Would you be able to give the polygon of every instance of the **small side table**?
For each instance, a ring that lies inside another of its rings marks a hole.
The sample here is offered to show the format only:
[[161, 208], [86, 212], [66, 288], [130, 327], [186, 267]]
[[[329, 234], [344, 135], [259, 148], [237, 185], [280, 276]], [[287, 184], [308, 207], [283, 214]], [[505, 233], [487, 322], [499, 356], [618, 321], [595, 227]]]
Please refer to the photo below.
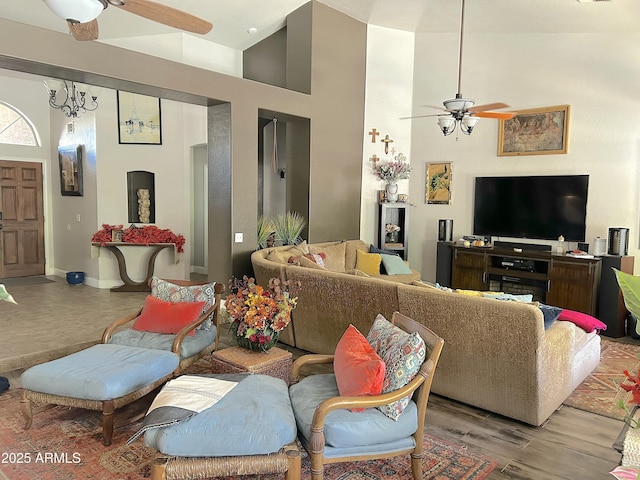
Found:
[[289, 378], [292, 361], [292, 356], [291, 352], [275, 347], [272, 348], [266, 352], [258, 352], [252, 351], [236, 346], [215, 351], [212, 355], [212, 369], [213, 373], [237, 373], [248, 372], [267, 375], [282, 379], [289, 385]]

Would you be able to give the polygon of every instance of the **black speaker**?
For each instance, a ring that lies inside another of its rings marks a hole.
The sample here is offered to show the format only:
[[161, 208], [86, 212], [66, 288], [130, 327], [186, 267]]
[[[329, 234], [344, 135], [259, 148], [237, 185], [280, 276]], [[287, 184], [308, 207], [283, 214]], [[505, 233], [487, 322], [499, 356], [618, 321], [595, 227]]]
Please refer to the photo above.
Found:
[[452, 272], [453, 250], [452, 246], [454, 242], [438, 242], [437, 245], [436, 270], [436, 282], [442, 286], [451, 287]]
[[607, 329], [601, 332], [602, 335], [613, 337], [622, 337], [626, 335], [626, 323], [628, 315], [614, 272], [611, 268], [615, 268], [623, 272], [633, 274], [634, 266], [634, 256], [621, 256], [605, 255], [601, 257], [602, 266], [600, 282], [597, 296], [596, 317], [607, 325]]

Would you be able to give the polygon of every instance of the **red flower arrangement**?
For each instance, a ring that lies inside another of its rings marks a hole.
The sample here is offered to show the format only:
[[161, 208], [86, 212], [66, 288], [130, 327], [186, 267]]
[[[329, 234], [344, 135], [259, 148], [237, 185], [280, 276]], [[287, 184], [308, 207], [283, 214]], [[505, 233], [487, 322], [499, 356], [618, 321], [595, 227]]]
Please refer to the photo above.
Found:
[[[185, 243], [185, 239], [183, 235], [176, 235], [169, 229], [161, 229], [154, 225], [146, 225], [141, 227], [131, 226], [123, 230], [122, 239], [123, 243], [132, 243], [148, 245], [154, 243], [170, 243], [175, 244], [178, 252], [183, 252], [183, 247]], [[112, 231], [124, 229], [122, 225], [114, 225], [102, 224], [102, 230], [95, 233], [92, 237], [92, 243], [99, 243], [102, 245], [112, 241]]]
[[626, 403], [623, 399], [618, 401], [618, 406], [626, 411], [624, 421], [632, 428], [636, 428], [640, 427], [640, 420], [634, 418], [633, 410], [629, 408], [628, 404], [640, 405], [640, 372], [633, 377], [628, 370], [624, 370], [623, 372], [626, 377], [625, 383], [619, 384], [619, 387], [623, 390], [631, 393], [631, 398]]

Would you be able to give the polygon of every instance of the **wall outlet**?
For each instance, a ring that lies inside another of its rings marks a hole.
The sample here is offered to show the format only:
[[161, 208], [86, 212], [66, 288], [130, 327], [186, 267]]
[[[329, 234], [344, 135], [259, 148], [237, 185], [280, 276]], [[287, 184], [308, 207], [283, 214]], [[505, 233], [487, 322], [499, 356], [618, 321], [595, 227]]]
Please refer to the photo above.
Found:
[[235, 235], [235, 243], [242, 243], [243, 241], [243, 233], [241, 232], [236, 232]]
[[75, 216], [75, 220], [76, 222], [80, 222], [81, 220], [80, 214], [78, 213], [76, 213]]

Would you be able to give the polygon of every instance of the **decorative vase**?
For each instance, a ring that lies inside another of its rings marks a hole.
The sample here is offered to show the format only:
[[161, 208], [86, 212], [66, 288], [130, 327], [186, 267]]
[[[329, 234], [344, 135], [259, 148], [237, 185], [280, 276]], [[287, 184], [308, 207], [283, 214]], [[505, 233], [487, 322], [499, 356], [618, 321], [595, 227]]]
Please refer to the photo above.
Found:
[[387, 183], [385, 190], [386, 190], [386, 200], [389, 202], [397, 202], [398, 198], [398, 185], [395, 183]]
[[398, 232], [396, 231], [392, 232], [387, 233], [387, 243], [397, 243], [398, 241]]
[[260, 352], [266, 352], [277, 344], [279, 337], [280, 332], [272, 332], [270, 340], [267, 342], [262, 344], [256, 341], [252, 341], [248, 338], [243, 335], [238, 336], [237, 331], [239, 324], [238, 322], [232, 322], [231, 327], [236, 339], [238, 346], [239, 346], [248, 350]]
[[640, 464], [640, 429], [634, 428], [628, 428], [624, 441], [623, 454], [621, 464], [624, 466], [635, 466]]

